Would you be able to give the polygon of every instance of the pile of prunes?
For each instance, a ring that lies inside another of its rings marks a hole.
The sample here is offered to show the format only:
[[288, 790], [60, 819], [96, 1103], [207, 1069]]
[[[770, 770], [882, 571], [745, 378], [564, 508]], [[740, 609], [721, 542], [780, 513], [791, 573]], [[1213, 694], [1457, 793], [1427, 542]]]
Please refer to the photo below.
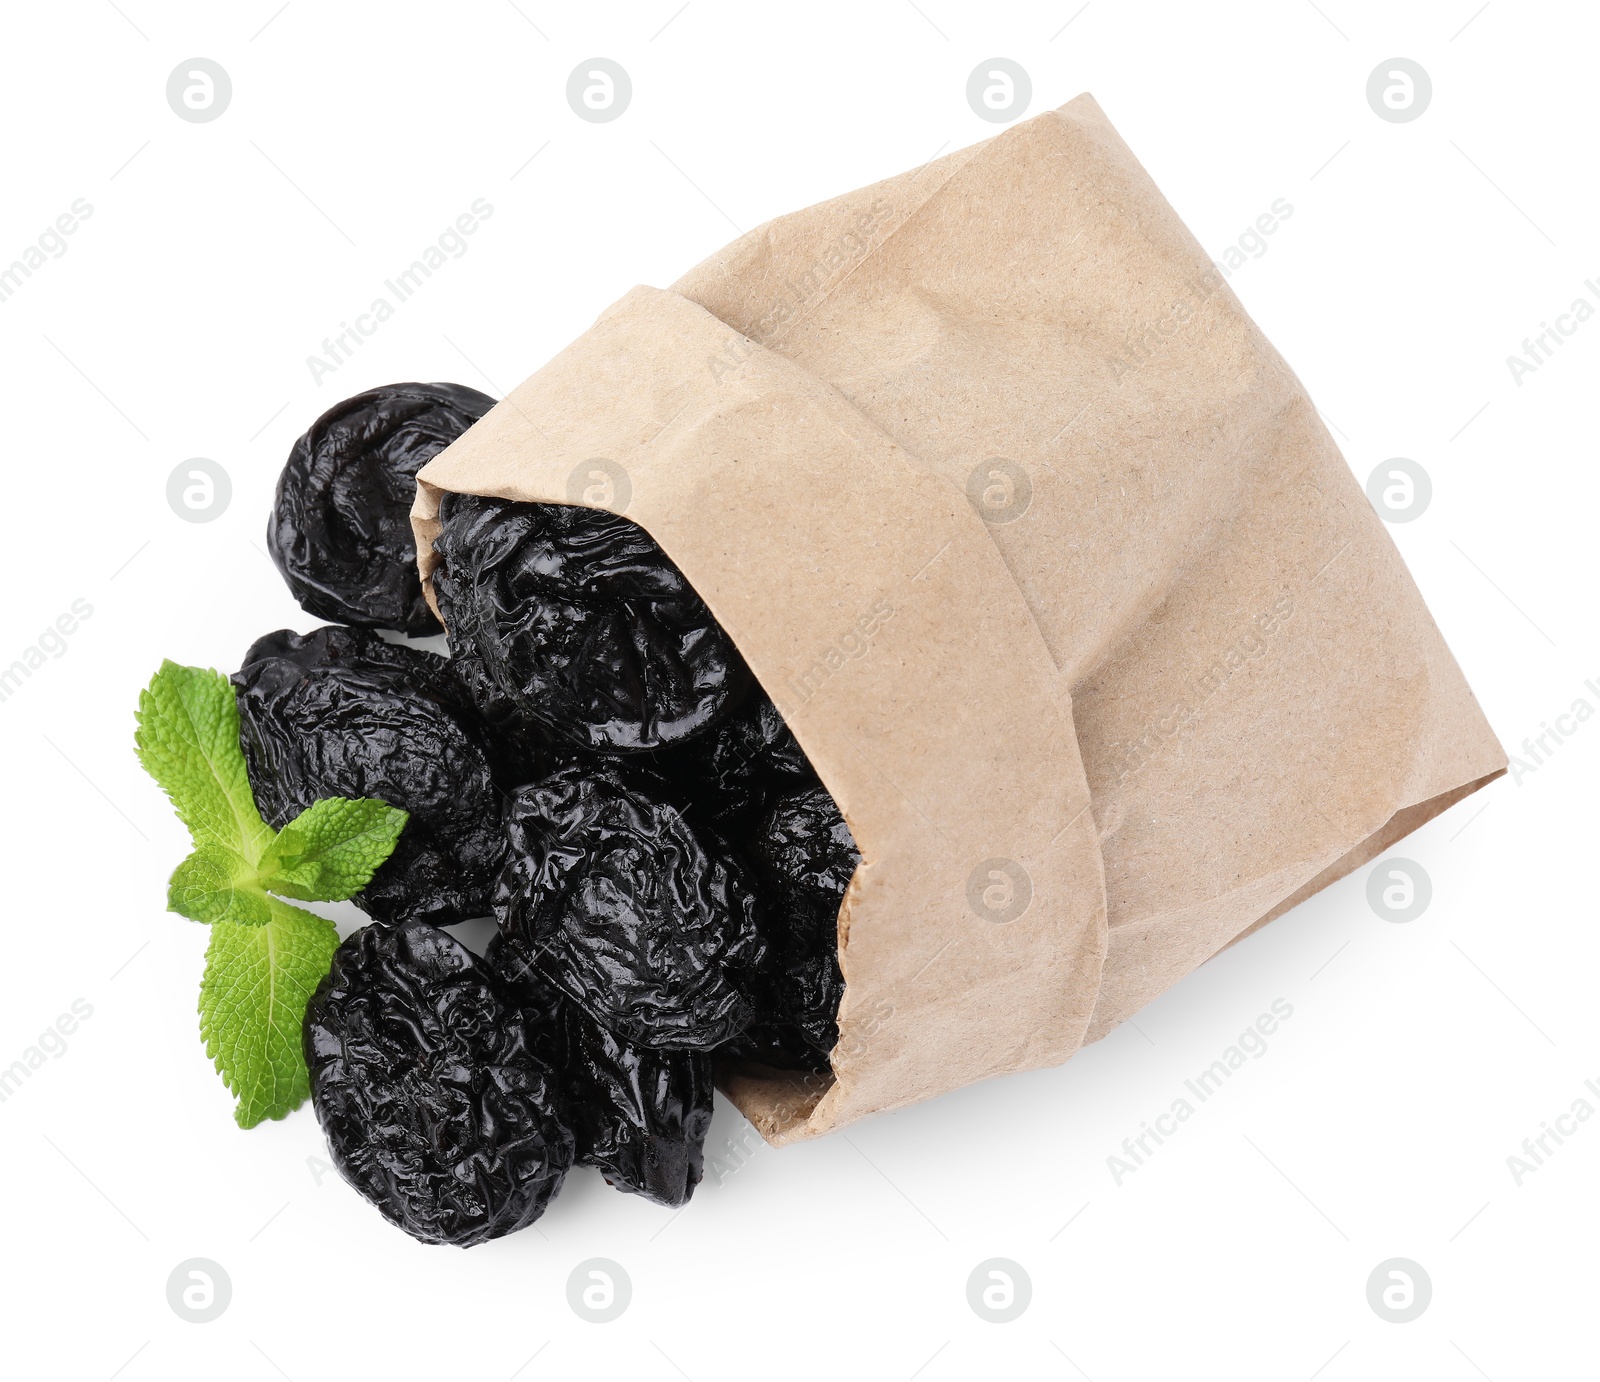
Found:
[[[686, 578], [639, 526], [602, 510], [445, 495], [433, 588], [448, 631], [448, 659], [399, 639], [442, 632], [422, 593], [409, 518], [417, 471], [489, 410], [494, 400], [462, 385], [406, 383], [368, 391], [331, 408], [295, 445], [279, 482], [268, 530], [269, 552], [305, 611], [336, 622], [305, 635], [280, 630], [256, 641], [233, 678], [250, 781], [263, 818], [278, 828], [319, 797], [376, 797], [410, 813], [396, 848], [355, 901], [374, 921], [343, 942], [305, 1014], [304, 1043], [314, 1106], [339, 1171], [390, 1220], [420, 1240], [469, 1246], [524, 1227], [540, 1216], [572, 1165], [596, 1166], [611, 1185], [668, 1206], [683, 1205], [701, 1178], [716, 1061], [748, 1060], [781, 1070], [827, 1071], [843, 984], [837, 960], [836, 916], [859, 855], [844, 820], [770, 700]], [[481, 958], [443, 928], [492, 914], [498, 929]]]

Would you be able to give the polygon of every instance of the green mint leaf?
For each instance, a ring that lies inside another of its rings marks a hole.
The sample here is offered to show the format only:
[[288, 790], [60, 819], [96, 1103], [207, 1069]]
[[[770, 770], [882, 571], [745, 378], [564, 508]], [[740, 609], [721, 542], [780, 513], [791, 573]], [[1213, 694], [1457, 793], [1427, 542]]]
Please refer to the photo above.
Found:
[[252, 796], [239, 739], [238, 712], [231, 683], [220, 672], [165, 662], [140, 697], [135, 740], [140, 762], [166, 792], [197, 845], [219, 845], [255, 866], [272, 840], [272, 831], [261, 819]]
[[261, 886], [296, 899], [332, 901], [348, 899], [367, 885], [376, 869], [389, 857], [409, 816], [406, 812], [374, 799], [320, 799], [287, 824], [268, 847], [260, 865]]
[[251, 1128], [267, 1118], [283, 1118], [309, 1096], [309, 1080], [302, 1049], [302, 1021], [310, 997], [329, 968], [339, 940], [332, 922], [269, 898], [271, 917], [264, 925], [246, 926], [223, 920], [213, 924], [199, 1000], [200, 1026], [207, 1053], [238, 1100], [234, 1118], [241, 1128]]
[[316, 802], [279, 833], [264, 823], [255, 804], [239, 739], [239, 718], [232, 686], [222, 673], [165, 662], [140, 697], [135, 740], [139, 761], [165, 791], [196, 846], [169, 879], [169, 909], [213, 926], [198, 1003], [204, 1049], [238, 1100], [234, 1118], [243, 1129], [287, 1115], [310, 1095], [300, 1033], [308, 1001], [330, 965], [339, 941], [333, 923], [270, 896], [271, 891], [306, 900], [341, 900], [361, 890], [392, 851], [408, 816], [382, 801], [331, 799]]
[[174, 872], [169, 882], [168, 909], [193, 920], [208, 923], [223, 921], [252, 926], [265, 925], [271, 917], [270, 901], [261, 890], [256, 871], [238, 855], [218, 845], [202, 845], [187, 857]]

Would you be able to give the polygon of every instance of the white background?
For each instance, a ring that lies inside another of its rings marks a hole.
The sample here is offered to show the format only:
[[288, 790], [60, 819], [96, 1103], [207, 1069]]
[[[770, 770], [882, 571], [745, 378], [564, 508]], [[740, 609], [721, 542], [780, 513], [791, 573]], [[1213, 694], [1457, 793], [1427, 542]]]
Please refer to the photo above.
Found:
[[[413, 1244], [328, 1173], [312, 1112], [242, 1133], [196, 1035], [203, 929], [161, 910], [184, 833], [131, 753], [135, 696], [163, 657], [230, 670], [258, 633], [308, 626], [261, 550], [270, 489], [293, 438], [336, 398], [394, 379], [454, 379], [499, 394], [531, 372], [635, 282], [663, 285], [744, 228], [995, 133], [966, 104], [967, 74], [998, 54], [1031, 73], [1033, 114], [1091, 90], [1186, 222], [1217, 258], [1279, 197], [1294, 211], [1231, 283], [1325, 412], [1358, 479], [1394, 455], [1418, 460], [1435, 486], [1428, 512], [1391, 532], [1508, 750], [1600, 683], [1594, 612], [1596, 321], [1518, 386], [1505, 359], [1579, 296], [1600, 300], [1595, 81], [1600, 21], [1582, 4], [1310, 2], [958, 4], [953, 0], [654, 4], [172, 4], [83, 1], [7, 7], [0, 263], [19, 255], [77, 197], [94, 213], [0, 309], [7, 568], [0, 665], [19, 655], [78, 598], [94, 613], [0, 709], [7, 871], [0, 1067], [81, 998], [93, 1013], [0, 1108], [5, 1195], [0, 1371], [63, 1378], [585, 1377], [1308, 1379], [1592, 1376], [1600, 1119], [1585, 1124], [1518, 1186], [1505, 1159], [1600, 1080], [1593, 885], [1597, 724], [1588, 722], [1535, 772], [1471, 798], [1397, 847], [1432, 876], [1432, 905], [1407, 925], [1375, 916], [1362, 870], [1219, 958], [1069, 1066], [988, 1083], [794, 1149], [738, 1151], [744, 1122], [721, 1104], [707, 1149], [723, 1168], [676, 1217], [577, 1173], [537, 1229], [466, 1252]], [[305, 359], [480, 196], [494, 214], [449, 265], [319, 387]], [[1105, 1161], [1278, 998], [1294, 1007], [1267, 1049], [1119, 1187]], [[567, 73], [596, 54], [625, 65], [634, 102], [613, 124], [582, 123], [565, 102]], [[1435, 94], [1420, 120], [1386, 124], [1366, 104], [1368, 73], [1396, 54], [1423, 64]], [[187, 124], [165, 102], [168, 73], [197, 54], [223, 64], [235, 91], [221, 119]], [[568, 1273], [591, 1256], [623, 1265], [634, 1300], [614, 1324], [584, 1322], [566, 1303]], [[1000, 1326], [967, 1307], [967, 1275], [991, 1256], [1019, 1262], [1033, 1282], [1030, 1309]], [[216, 522], [182, 522], [166, 502], [168, 473], [197, 455], [224, 466], [234, 494]], [[168, 1308], [167, 1275], [192, 1256], [220, 1262], [234, 1286], [227, 1312], [202, 1326]], [[1397, 1255], [1423, 1264], [1432, 1306], [1409, 1325], [1381, 1320], [1365, 1299], [1371, 1269]]]

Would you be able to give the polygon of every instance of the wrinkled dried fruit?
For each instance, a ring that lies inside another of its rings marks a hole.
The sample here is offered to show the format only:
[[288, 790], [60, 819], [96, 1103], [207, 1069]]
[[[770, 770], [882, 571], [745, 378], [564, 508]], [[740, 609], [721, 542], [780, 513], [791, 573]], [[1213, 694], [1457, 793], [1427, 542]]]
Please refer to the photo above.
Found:
[[837, 955], [837, 919], [842, 899], [860, 858], [850, 831], [828, 791], [819, 784], [780, 799], [762, 819], [748, 843], [748, 856], [760, 885], [773, 960], [758, 990], [759, 1017], [735, 1052], [781, 1068], [826, 1068], [827, 1056], [838, 1041], [837, 1014], [844, 987]]
[[529, 1049], [523, 1015], [485, 966], [449, 935], [423, 922], [368, 926], [344, 942], [307, 1008], [303, 1032], [314, 1106], [339, 1173], [392, 1222], [422, 1242], [471, 1246], [525, 1227], [541, 1215], [573, 1161], [574, 1144], [556, 1077]]
[[752, 678], [739, 653], [682, 574], [640, 526], [602, 510], [447, 494], [441, 505], [434, 588], [454, 646], [476, 658], [518, 710], [555, 737], [580, 748], [609, 753], [648, 751], [683, 741], [724, 719], [748, 692]]
[[484, 960], [505, 975], [507, 967], [521, 972], [506, 977], [523, 1001], [529, 1029], [542, 1032], [564, 1085], [576, 1142], [576, 1164], [597, 1167], [612, 1186], [668, 1206], [685, 1204], [702, 1177], [704, 1140], [713, 1115], [712, 1057], [702, 1052], [658, 1050], [630, 1045], [591, 1020], [579, 1006], [565, 999], [542, 975], [517, 966], [498, 935], [491, 942]]
[[447, 924], [488, 913], [492, 885], [504, 853], [499, 804], [485, 733], [462, 705], [440, 658], [418, 649], [390, 644], [368, 630], [326, 627], [302, 637], [285, 629], [256, 641], [233, 679], [240, 716], [240, 736], [253, 794], [264, 820], [278, 828], [318, 799], [334, 796], [377, 798], [411, 813], [394, 851], [354, 901], [373, 917], [390, 920], [414, 917]]
[[711, 1055], [697, 1051], [659, 1050], [629, 1044], [591, 1020], [581, 1008], [566, 1004], [566, 1085], [574, 1110], [573, 1120], [581, 1164], [598, 1167], [612, 1186], [670, 1207], [685, 1204], [703, 1175], [703, 1142], [711, 1124], [714, 1088]]
[[503, 694], [476, 655], [453, 650], [442, 670], [452, 684], [453, 696], [483, 730], [491, 751], [491, 765], [497, 782], [508, 789], [536, 779], [558, 764], [542, 728], [522, 715], [516, 704]]
[[515, 792], [505, 812], [508, 842], [505, 866], [494, 892], [495, 916], [516, 960], [540, 972], [598, 1022], [629, 1042], [666, 1049], [707, 1051], [741, 1033], [754, 1015], [748, 993], [765, 956], [752, 893], [742, 871], [714, 840], [699, 838], [676, 807], [665, 804], [613, 763], [573, 764]]
[[368, 391], [341, 402], [322, 415], [296, 443], [280, 477], [267, 532], [268, 550], [301, 607], [318, 618], [420, 635], [439, 632], [439, 624], [423, 599], [410, 520], [417, 471], [486, 413], [495, 400], [464, 386], [446, 383], [401, 383]]
[[781, 796], [819, 783], [813, 768], [771, 700], [757, 689], [733, 716], [699, 737], [649, 756], [649, 766], [667, 781], [675, 799], [682, 803], [696, 822], [705, 821], [727, 839], [739, 841], [751, 831], [769, 804]]

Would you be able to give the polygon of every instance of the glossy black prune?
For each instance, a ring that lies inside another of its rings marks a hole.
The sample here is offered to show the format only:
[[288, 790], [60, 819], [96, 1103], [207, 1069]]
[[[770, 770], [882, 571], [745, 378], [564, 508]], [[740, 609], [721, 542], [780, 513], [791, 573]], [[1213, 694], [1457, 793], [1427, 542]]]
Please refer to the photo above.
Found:
[[389, 1220], [422, 1242], [471, 1246], [525, 1227], [541, 1215], [573, 1162], [574, 1141], [556, 1074], [530, 1051], [521, 1008], [485, 965], [450, 936], [425, 922], [369, 925], [342, 943], [307, 1008], [302, 1035], [314, 1107], [340, 1174]]
[[318, 799], [333, 796], [378, 798], [411, 813], [395, 849], [354, 902], [370, 915], [390, 921], [416, 916], [443, 925], [486, 914], [505, 846], [500, 824], [501, 794], [495, 783], [487, 738], [443, 675], [444, 660], [422, 650], [387, 643], [372, 631], [329, 626], [302, 637], [284, 629], [256, 641], [233, 680], [240, 717], [240, 736], [252, 790], [264, 820], [278, 829]]
[[837, 955], [837, 919], [842, 899], [861, 857], [831, 794], [819, 783], [778, 800], [763, 817], [747, 844], [747, 855], [760, 885], [773, 958], [758, 990], [760, 1017], [734, 1052], [780, 1067], [823, 1068], [838, 1038], [837, 1013], [844, 986]]
[[728, 720], [688, 742], [649, 756], [649, 766], [668, 782], [675, 800], [681, 801], [697, 820], [704, 820], [726, 838], [737, 841], [748, 835], [773, 799], [819, 783], [813, 768], [770, 698], [757, 689]]
[[576, 1164], [596, 1167], [613, 1187], [673, 1208], [687, 1202], [702, 1177], [704, 1140], [712, 1117], [714, 1088], [711, 1056], [695, 1051], [666, 1051], [630, 1045], [596, 1023], [537, 972], [519, 966], [498, 934], [490, 943], [484, 960], [503, 975], [524, 1001], [529, 1030], [540, 1030], [563, 1082], [576, 1143]]
[[484, 729], [491, 749], [491, 763], [497, 782], [509, 788], [534, 780], [558, 764], [543, 728], [522, 715], [516, 704], [503, 694], [476, 655], [453, 649], [442, 670], [451, 687], [453, 696]]
[[516, 960], [541, 972], [595, 1020], [631, 1043], [665, 1049], [708, 1050], [739, 1034], [754, 1016], [748, 992], [765, 957], [755, 900], [743, 872], [713, 838], [700, 838], [678, 809], [651, 796], [610, 761], [572, 764], [514, 793], [506, 809], [507, 858], [494, 892], [494, 913]]
[[740, 655], [683, 575], [648, 534], [631, 521], [598, 509], [446, 494], [441, 505], [434, 589], [454, 647], [476, 658], [520, 712], [575, 747], [606, 753], [646, 752], [688, 739], [724, 719], [748, 693], [752, 678]]
[[494, 400], [476, 390], [450, 383], [400, 383], [363, 392], [332, 407], [295, 443], [279, 480], [267, 533], [268, 551], [301, 607], [316, 617], [355, 625], [387, 628], [418, 636], [439, 632], [439, 624], [423, 598], [410, 519], [417, 471], [493, 407]]
[[566, 1087], [572, 1102], [574, 1130], [581, 1164], [597, 1167], [611, 1186], [673, 1208], [688, 1202], [703, 1173], [703, 1144], [712, 1119], [714, 1081], [711, 1055], [701, 1051], [659, 1050], [629, 1044], [593, 1021], [576, 1004], [566, 1004]]

